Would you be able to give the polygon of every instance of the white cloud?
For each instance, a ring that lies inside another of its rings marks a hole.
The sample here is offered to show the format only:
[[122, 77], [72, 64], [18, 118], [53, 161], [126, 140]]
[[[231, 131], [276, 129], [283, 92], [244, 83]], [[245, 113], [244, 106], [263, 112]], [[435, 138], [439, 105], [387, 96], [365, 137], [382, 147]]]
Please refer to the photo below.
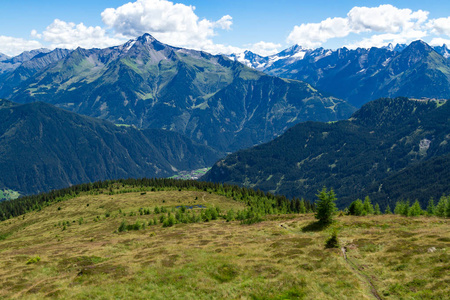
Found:
[[397, 43], [407, 43], [417, 39], [422, 38], [428, 35], [425, 27], [429, 12], [421, 10], [413, 11], [410, 9], [400, 9], [391, 5], [381, 5], [377, 7], [353, 7], [348, 13], [346, 18], [329, 18], [319, 23], [308, 23], [295, 26], [287, 38], [288, 43], [296, 43], [305, 47], [318, 47], [330, 39], [346, 37], [352, 33], [357, 34], [378, 33], [369, 37], [365, 37], [361, 40], [347, 46], [353, 48], [360, 47], [383, 46], [390, 42]]
[[215, 22], [215, 27], [217, 27], [226, 30], [231, 30], [232, 21], [232, 17], [230, 15], [226, 15], [222, 17], [222, 18]]
[[414, 28], [418, 28], [427, 20], [428, 12], [420, 10], [414, 12], [409, 9], [399, 9], [391, 5], [381, 5], [378, 7], [353, 7], [347, 15], [348, 22], [352, 28], [352, 32], [358, 33], [364, 31], [370, 31], [390, 33], [395, 33]]
[[427, 26], [431, 31], [431, 33], [436, 34], [443, 34], [449, 36], [450, 36], [450, 17], [446, 18], [444, 18], [434, 19], [430, 20], [427, 24]]
[[348, 23], [348, 19], [342, 18], [329, 18], [319, 23], [312, 23], [302, 24], [299, 26], [295, 26], [291, 33], [289, 35], [287, 39], [288, 43], [298, 44], [304, 47], [311, 48], [316, 47], [327, 41], [329, 39], [337, 37], [345, 37], [351, 32]]
[[249, 50], [262, 56], [268, 56], [279, 52], [279, 50], [282, 45], [269, 42], [260, 41], [260, 42], [253, 44], [246, 45], [246, 48]]
[[438, 38], [433, 38], [430, 43], [430, 45], [435, 46], [441, 46], [445, 44], [446, 45], [448, 46], [446, 47], [450, 47], [450, 39]]
[[0, 53], [2, 53], [11, 56], [15, 56], [25, 51], [33, 50], [35, 49], [42, 48], [43, 46], [39, 41], [33, 40], [26, 40], [21, 38], [17, 38], [0, 35]]
[[83, 23], [77, 24], [71, 22], [67, 22], [56, 19], [53, 23], [48, 26], [45, 31], [41, 34], [34, 30], [32, 32], [32, 36], [43, 39], [45, 41], [51, 43], [51, 48], [66, 48], [71, 49], [79, 47], [88, 48], [93, 48], [95, 47], [102, 48], [121, 44], [126, 40], [122, 39], [118, 39], [109, 36], [104, 29], [98, 26], [95, 27], [91, 26], [85, 26]]
[[396, 44], [407, 44], [412, 41], [420, 39], [426, 36], [428, 34], [423, 31], [409, 31], [408, 33], [398, 34], [388, 33], [376, 35], [373, 35], [368, 38], [364, 38], [361, 40], [344, 46], [351, 49], [361, 48], [380, 47], [384, 46], [389, 43]]
[[104, 23], [118, 34], [130, 38], [147, 33], [151, 34], [160, 41], [171, 45], [215, 52], [220, 52], [228, 48], [224, 45], [217, 45], [212, 42], [211, 38], [216, 35], [215, 28], [230, 30], [232, 23], [232, 16], [226, 15], [217, 21], [201, 19], [195, 14], [195, 7], [163, 0], [139, 0], [122, 5], [117, 8], [109, 8], [104, 10], [101, 15]]

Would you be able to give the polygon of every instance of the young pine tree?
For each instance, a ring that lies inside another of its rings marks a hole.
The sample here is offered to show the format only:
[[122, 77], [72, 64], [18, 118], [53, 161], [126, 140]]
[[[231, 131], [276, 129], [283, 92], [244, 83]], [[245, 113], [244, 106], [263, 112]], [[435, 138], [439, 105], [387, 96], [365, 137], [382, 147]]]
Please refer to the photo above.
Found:
[[329, 192], [325, 187], [318, 193], [318, 200], [316, 203], [316, 209], [315, 218], [319, 220], [320, 223], [324, 224], [328, 224], [332, 223], [334, 215], [337, 209], [335, 204], [336, 198], [334, 191], [331, 188]]
[[392, 212], [389, 205], [388, 204], [385, 210], [385, 214], [392, 214]]
[[409, 214], [409, 201], [405, 202], [406, 201], [398, 201], [394, 210], [394, 213], [398, 215], [408, 216]]
[[300, 201], [299, 209], [299, 213], [303, 214], [306, 213], [305, 200], [302, 198]]
[[447, 200], [445, 196], [442, 196], [439, 201], [435, 208], [435, 215], [440, 217], [444, 217], [446, 216]]
[[430, 215], [434, 215], [435, 206], [434, 205], [434, 201], [433, 197], [431, 197], [428, 203], [427, 210], [427, 214]]
[[420, 204], [417, 199], [409, 210], [409, 215], [412, 216], [418, 216], [422, 214], [422, 210], [420, 206]]
[[364, 209], [367, 215], [375, 214], [374, 213], [374, 208], [369, 197], [370, 196], [366, 196], [364, 202]]
[[446, 217], [449, 218], [450, 218], [450, 196], [447, 197], [446, 212]]
[[380, 215], [382, 214], [378, 203], [376, 203], [374, 209], [374, 214], [376, 215]]

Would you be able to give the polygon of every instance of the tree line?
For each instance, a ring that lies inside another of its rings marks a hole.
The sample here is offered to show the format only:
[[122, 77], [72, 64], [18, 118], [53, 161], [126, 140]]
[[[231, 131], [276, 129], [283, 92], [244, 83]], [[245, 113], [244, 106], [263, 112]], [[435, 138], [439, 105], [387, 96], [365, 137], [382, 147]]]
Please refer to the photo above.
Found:
[[[235, 185], [223, 184], [190, 180], [181, 180], [169, 178], [146, 178], [136, 179], [131, 178], [127, 179], [110, 180], [81, 184], [36, 195], [24, 196], [14, 200], [0, 202], [0, 222], [32, 211], [38, 211], [47, 206], [59, 202], [74, 198], [82, 194], [94, 194], [107, 193], [112, 194], [130, 192], [163, 191], [164, 190], [199, 190], [225, 196], [241, 202], [245, 203], [250, 211], [261, 215], [283, 213], [300, 213], [313, 212], [315, 209], [315, 205], [309, 201], [297, 198], [289, 199], [281, 195], [275, 195], [271, 193]], [[114, 187], [121, 187], [116, 191]]]

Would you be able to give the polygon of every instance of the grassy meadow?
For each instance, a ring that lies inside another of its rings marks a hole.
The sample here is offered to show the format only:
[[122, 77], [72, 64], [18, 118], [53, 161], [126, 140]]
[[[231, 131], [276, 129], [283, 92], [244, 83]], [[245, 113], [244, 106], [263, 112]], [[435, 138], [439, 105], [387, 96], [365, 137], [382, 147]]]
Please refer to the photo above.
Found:
[[[207, 222], [182, 224], [164, 228], [159, 222], [161, 214], [154, 213], [154, 207], [164, 207], [169, 211], [178, 206], [192, 207], [187, 214], [199, 214], [202, 207], [219, 207], [223, 213], [232, 208], [237, 211], [245, 208], [244, 204], [216, 194], [202, 191], [175, 190], [138, 193], [82, 195], [0, 223], [0, 299], [223, 299], [448, 299], [450, 294], [450, 220], [436, 217], [404, 217], [391, 215], [356, 217], [352, 216], [339, 216], [330, 228], [317, 228], [313, 214], [268, 215], [263, 222], [244, 226], [238, 221], [227, 221], [221, 218]], [[337, 231], [341, 248], [325, 249], [325, 243], [333, 229]], [[139, 230], [117, 231], [123, 221], [129, 224], [147, 224]], [[142, 209], [148, 209], [149, 214], [141, 214]]]

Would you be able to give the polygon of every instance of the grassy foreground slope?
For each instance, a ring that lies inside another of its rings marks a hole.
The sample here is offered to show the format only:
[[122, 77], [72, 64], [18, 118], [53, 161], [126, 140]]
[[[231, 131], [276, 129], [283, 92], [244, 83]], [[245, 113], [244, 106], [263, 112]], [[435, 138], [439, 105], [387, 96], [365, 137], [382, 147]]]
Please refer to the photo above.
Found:
[[[312, 224], [315, 220], [312, 214], [269, 215], [264, 222], [244, 226], [237, 221], [227, 222], [221, 218], [204, 223], [178, 224], [165, 228], [160, 224], [147, 226], [164, 214], [155, 214], [154, 207], [165, 208], [170, 212], [176, 206], [191, 206], [197, 215], [203, 207], [219, 207], [222, 212], [232, 209], [236, 211], [245, 209], [245, 204], [223, 196], [200, 190], [174, 190], [121, 193], [109, 193], [107, 188], [104, 192], [91, 195], [82, 193], [78, 196], [0, 223], [0, 298], [40, 299], [45, 297], [67, 299], [238, 299], [374, 299], [376, 294], [383, 299], [443, 299], [450, 294], [450, 220], [434, 218], [407, 218], [391, 215], [363, 217], [341, 216], [335, 223], [341, 243], [346, 249], [347, 261], [340, 249], [325, 249], [324, 245], [330, 234], [329, 229], [314, 231]], [[146, 228], [117, 232], [123, 220], [128, 224], [147, 223]]]

